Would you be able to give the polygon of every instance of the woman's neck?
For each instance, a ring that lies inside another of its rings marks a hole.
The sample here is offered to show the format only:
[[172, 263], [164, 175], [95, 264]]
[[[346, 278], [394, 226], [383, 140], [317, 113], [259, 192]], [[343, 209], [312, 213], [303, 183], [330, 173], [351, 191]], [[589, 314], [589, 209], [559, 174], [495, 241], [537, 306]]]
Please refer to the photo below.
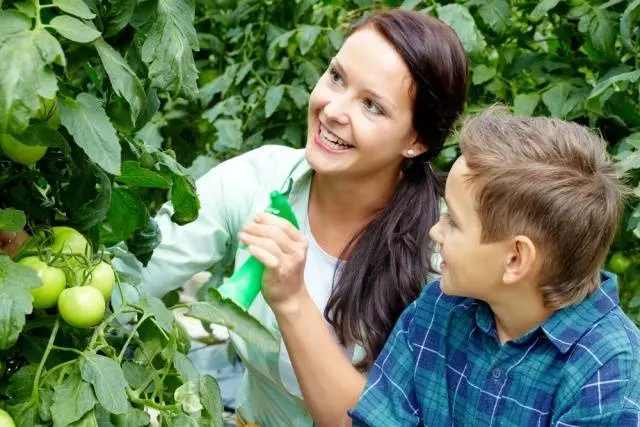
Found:
[[310, 210], [334, 223], [351, 224], [364, 224], [368, 222], [382, 209], [388, 204], [396, 190], [399, 178], [388, 177], [377, 179], [366, 178], [359, 180], [315, 174], [312, 181], [310, 196]]

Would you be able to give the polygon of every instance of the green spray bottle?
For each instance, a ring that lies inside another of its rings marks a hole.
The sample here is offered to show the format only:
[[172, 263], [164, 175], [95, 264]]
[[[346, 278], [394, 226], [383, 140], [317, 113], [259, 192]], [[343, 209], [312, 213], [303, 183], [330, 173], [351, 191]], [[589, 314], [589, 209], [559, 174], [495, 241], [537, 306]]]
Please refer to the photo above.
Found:
[[[230, 299], [238, 305], [247, 310], [257, 296], [261, 289], [263, 276], [265, 269], [264, 265], [260, 261], [251, 255], [235, 273], [220, 286], [217, 290], [223, 297]], [[277, 191], [273, 191], [270, 195], [271, 202], [265, 211], [280, 217], [288, 221], [297, 229], [299, 229], [299, 225], [291, 207], [288, 202], [287, 197], [288, 191], [281, 193]]]

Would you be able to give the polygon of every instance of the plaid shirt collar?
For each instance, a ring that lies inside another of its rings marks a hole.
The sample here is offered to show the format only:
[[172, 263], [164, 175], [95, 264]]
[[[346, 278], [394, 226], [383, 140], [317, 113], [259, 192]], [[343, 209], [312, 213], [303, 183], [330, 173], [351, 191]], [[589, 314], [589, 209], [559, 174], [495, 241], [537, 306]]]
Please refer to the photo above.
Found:
[[[524, 343], [541, 332], [548, 338], [561, 353], [566, 353], [574, 344], [582, 336], [601, 318], [616, 307], [619, 302], [617, 287], [617, 279], [614, 274], [604, 271], [600, 274], [601, 286], [592, 294], [579, 304], [573, 305], [560, 310], [555, 313], [541, 325], [539, 325], [513, 341], [517, 344]], [[475, 316], [478, 327], [487, 334], [498, 340], [493, 314], [487, 303], [477, 302], [470, 305], [476, 308]]]

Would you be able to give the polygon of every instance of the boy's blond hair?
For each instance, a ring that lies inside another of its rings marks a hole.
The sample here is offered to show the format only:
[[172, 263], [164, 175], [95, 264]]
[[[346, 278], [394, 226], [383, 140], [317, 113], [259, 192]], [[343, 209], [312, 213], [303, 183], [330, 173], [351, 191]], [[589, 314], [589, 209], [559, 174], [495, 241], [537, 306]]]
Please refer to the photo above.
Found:
[[470, 177], [475, 193], [478, 211], [483, 228], [482, 242], [501, 241], [517, 235], [526, 235], [533, 241], [542, 257], [541, 288], [546, 306], [556, 310], [578, 302], [597, 289], [600, 283], [599, 269], [613, 240], [621, 209], [622, 189], [615, 166], [606, 151], [606, 142], [585, 127], [558, 119], [542, 117], [513, 117], [500, 108], [491, 108], [484, 113], [466, 120], [459, 133], [459, 144], [471, 173]]

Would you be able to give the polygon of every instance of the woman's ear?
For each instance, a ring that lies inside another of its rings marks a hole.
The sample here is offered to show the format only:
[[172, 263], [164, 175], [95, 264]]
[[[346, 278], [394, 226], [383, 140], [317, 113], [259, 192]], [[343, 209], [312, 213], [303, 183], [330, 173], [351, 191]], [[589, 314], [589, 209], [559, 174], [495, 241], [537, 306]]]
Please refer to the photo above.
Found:
[[404, 157], [409, 158], [417, 157], [427, 151], [428, 147], [423, 143], [420, 137], [416, 136], [413, 142], [405, 149], [403, 153]]

